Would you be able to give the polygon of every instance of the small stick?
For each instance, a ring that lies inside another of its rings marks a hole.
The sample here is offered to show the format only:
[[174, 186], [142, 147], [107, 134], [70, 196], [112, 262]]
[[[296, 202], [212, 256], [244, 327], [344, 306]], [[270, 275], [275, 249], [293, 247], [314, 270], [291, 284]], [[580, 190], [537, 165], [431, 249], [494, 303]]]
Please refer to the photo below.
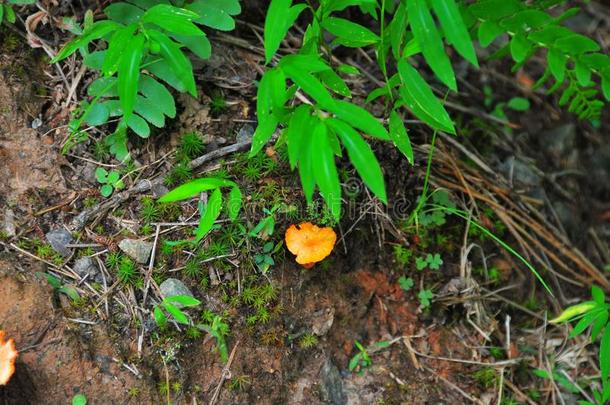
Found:
[[216, 388], [212, 398], [209, 405], [214, 405], [218, 399], [220, 394], [220, 390], [225, 380], [230, 378], [231, 373], [230, 372], [230, 367], [234, 359], [235, 353], [240, 341], [238, 340], [233, 348], [231, 352], [227, 363], [222, 372], [219, 383]]

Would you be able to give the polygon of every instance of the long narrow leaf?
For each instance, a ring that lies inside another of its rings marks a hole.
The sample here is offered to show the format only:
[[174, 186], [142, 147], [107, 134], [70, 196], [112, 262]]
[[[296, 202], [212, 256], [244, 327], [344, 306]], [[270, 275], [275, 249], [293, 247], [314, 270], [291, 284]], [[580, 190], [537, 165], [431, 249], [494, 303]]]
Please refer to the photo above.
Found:
[[130, 45], [121, 56], [118, 68], [118, 79], [117, 86], [124, 117], [129, 122], [130, 115], [133, 113], [134, 105], [138, 89], [137, 85], [140, 73], [140, 64], [142, 57], [145, 37], [140, 34], [132, 38]]
[[341, 210], [341, 191], [339, 179], [335, 163], [335, 157], [328, 139], [328, 130], [324, 122], [319, 121], [313, 131], [312, 140], [312, 145], [315, 149], [316, 153], [316, 164], [312, 165], [316, 181], [325, 200], [331, 212], [336, 219], [340, 218]]
[[455, 0], [431, 0], [431, 4], [434, 11], [439, 20], [448, 41], [456, 49], [458, 53], [476, 67], [478, 67], [478, 62], [472, 41]]
[[204, 212], [200, 220], [198, 227], [195, 232], [195, 239], [197, 242], [203, 239], [212, 228], [216, 220], [220, 214], [222, 206], [222, 195], [220, 189], [215, 189], [209, 199]]

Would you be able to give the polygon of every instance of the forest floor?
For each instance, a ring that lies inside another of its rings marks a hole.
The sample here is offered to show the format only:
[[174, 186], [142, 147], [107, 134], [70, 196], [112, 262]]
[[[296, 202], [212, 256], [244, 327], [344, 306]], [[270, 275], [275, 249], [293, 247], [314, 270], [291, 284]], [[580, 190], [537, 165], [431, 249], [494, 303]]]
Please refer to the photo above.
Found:
[[[407, 221], [422, 190], [432, 139], [429, 129], [415, 123], [409, 131], [416, 151], [413, 166], [388, 144], [373, 143], [386, 176], [389, 207], [371, 197], [347, 161], [339, 166], [346, 198], [342, 220], [336, 224], [321, 206], [305, 207], [298, 176], [290, 170], [283, 151], [272, 147], [251, 160], [246, 153], [254, 127], [256, 84], [264, 65], [256, 27], [242, 22], [234, 33], [210, 36], [215, 49], [211, 60], [197, 66], [199, 98], [179, 97], [179, 118], [147, 140], [131, 139], [132, 164], [126, 167], [112, 160], [100, 141], [103, 130], [91, 130], [90, 139], [66, 153], [60, 153], [68, 134], [67, 120], [84, 85], [94, 78], [73, 60], [61, 66], [65, 81], [41, 49], [31, 49], [15, 29], [0, 26], [0, 329], [14, 339], [20, 354], [14, 379], [0, 391], [0, 404], [66, 404], [77, 393], [85, 394], [91, 404], [201, 404], [343, 404], [574, 403], [576, 397], [551, 381], [534, 376], [533, 369], [560, 370], [574, 382], [597, 373], [594, 349], [583, 340], [568, 340], [569, 328], [546, 323], [563, 308], [588, 297], [591, 284], [610, 290], [610, 154], [608, 110], [597, 128], [558, 109], [553, 99], [531, 90], [532, 78], [541, 68], [532, 65], [514, 75], [502, 61], [490, 62], [478, 71], [460, 69], [460, 92], [447, 102], [459, 126], [457, 138], [440, 134], [434, 145], [430, 185], [435, 203], [460, 208], [534, 265], [554, 293], [550, 295], [521, 260], [471, 222], [454, 215], [431, 215], [416, 227]], [[189, 236], [197, 210], [196, 202], [161, 205], [154, 200], [169, 187], [198, 176], [225, 176], [237, 182], [246, 197], [238, 226], [221, 221], [198, 249], [170, 249], [163, 242]], [[160, 285], [168, 279], [179, 279], [202, 304], [185, 312], [204, 323], [217, 314], [228, 327], [228, 362], [222, 360], [214, 337], [176, 324], [160, 330], [152, 318], [153, 306], [162, 300]], [[334, 227], [339, 237], [331, 257], [307, 271], [296, 264], [282, 243], [287, 226], [305, 221]], [[108, 199], [101, 197], [94, 170], [100, 163], [120, 172], [126, 187]], [[200, 135], [206, 148], [193, 155], [191, 169], [176, 161], [176, 152], [191, 132]], [[125, 239], [151, 243], [154, 253], [141, 263], [128, 259], [117, 246]], [[589, 8], [574, 24], [585, 32], [592, 27], [609, 34], [608, 16]], [[516, 112], [501, 104], [516, 96], [529, 98], [531, 107]], [[338, 55], [365, 69], [372, 68], [364, 55]], [[251, 233], [260, 221], [271, 217], [276, 225], [265, 232]], [[355, 82], [354, 98], [362, 102], [371, 89]], [[259, 264], [266, 255], [274, 262], [267, 270]], [[253, 22], [260, 17], [255, 8], [246, 12]]]

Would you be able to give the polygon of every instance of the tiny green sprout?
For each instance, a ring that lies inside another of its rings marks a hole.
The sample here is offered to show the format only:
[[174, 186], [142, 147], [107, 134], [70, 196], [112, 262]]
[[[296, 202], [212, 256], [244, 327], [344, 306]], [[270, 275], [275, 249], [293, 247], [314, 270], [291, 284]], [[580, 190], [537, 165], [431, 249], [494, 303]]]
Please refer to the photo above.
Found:
[[215, 93], [211, 95], [210, 102], [210, 109], [213, 114], [219, 114], [223, 112], [228, 106], [225, 98], [222, 93], [219, 92], [215, 92]]
[[189, 260], [185, 265], [184, 269], [183, 270], [184, 274], [192, 278], [196, 278], [200, 276], [202, 272], [202, 266], [195, 260]]
[[160, 210], [156, 205], [155, 201], [150, 197], [144, 197], [141, 201], [142, 208], [140, 214], [140, 216], [144, 222], [148, 223], [159, 219], [161, 214]]
[[229, 386], [232, 391], [241, 391], [251, 384], [251, 380], [249, 376], [247, 375], [237, 375], [232, 378], [231, 379]]
[[429, 308], [431, 304], [431, 299], [432, 299], [434, 295], [431, 289], [423, 289], [419, 292], [418, 297], [419, 301], [422, 308], [425, 309]]
[[120, 177], [119, 172], [115, 171], [111, 171], [109, 172], [105, 169], [101, 167], [98, 167], [95, 172], [96, 180], [101, 184], [100, 191], [101, 195], [106, 198], [113, 194], [115, 189], [120, 190], [124, 188], [124, 184]]
[[154, 320], [160, 328], [165, 328], [168, 322], [168, 318], [166, 312], [172, 317], [175, 322], [185, 325], [191, 325], [191, 321], [187, 315], [183, 312], [181, 308], [195, 307], [201, 304], [201, 302], [193, 297], [184, 295], [177, 295], [166, 297], [158, 304], [154, 306], [153, 311]]
[[140, 394], [140, 389], [137, 387], [131, 387], [128, 392], [128, 396], [131, 398], [135, 398], [139, 396]]
[[348, 367], [351, 372], [356, 371], [360, 376], [364, 375], [365, 369], [372, 365], [372, 360], [369, 355], [366, 349], [359, 341], [355, 340], [354, 344], [359, 351], [349, 360]]
[[310, 333], [307, 333], [301, 337], [298, 344], [301, 349], [308, 349], [314, 347], [318, 342], [318, 338], [314, 335]]
[[136, 273], [136, 266], [134, 262], [129, 258], [124, 255], [121, 259], [118, 267], [117, 276], [120, 281], [126, 284], [130, 284], [134, 280]]
[[410, 277], [408, 278], [404, 276], [401, 276], [398, 281], [400, 286], [404, 291], [408, 291], [413, 287], [414, 283], [413, 279]]
[[530, 109], [530, 103], [528, 99], [520, 97], [513, 97], [508, 101], [506, 105], [511, 109], [515, 111], [526, 111]]
[[205, 146], [202, 139], [197, 133], [192, 132], [183, 135], [180, 140], [177, 154], [179, 158], [183, 157], [187, 159], [191, 159], [202, 154], [205, 149]]
[[406, 266], [410, 261], [413, 254], [413, 251], [404, 247], [400, 245], [394, 245], [393, 249], [394, 255], [395, 258], [398, 264], [402, 266]]
[[416, 267], [418, 270], [422, 270], [426, 268], [433, 270], [438, 270], [443, 263], [443, 261], [439, 253], [433, 254], [427, 254], [427, 257], [420, 256], [416, 258]]
[[72, 401], [72, 405], [87, 405], [88, 401], [86, 396], [83, 394], [77, 394], [73, 396]]

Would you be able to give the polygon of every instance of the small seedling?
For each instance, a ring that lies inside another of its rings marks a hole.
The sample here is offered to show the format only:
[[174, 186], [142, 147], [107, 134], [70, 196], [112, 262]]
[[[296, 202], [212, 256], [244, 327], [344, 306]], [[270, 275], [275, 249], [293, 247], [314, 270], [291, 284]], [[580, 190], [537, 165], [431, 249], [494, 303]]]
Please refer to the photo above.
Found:
[[113, 194], [115, 189], [120, 190], [124, 188], [124, 184], [120, 177], [119, 172], [115, 171], [111, 171], [109, 172], [105, 169], [101, 167], [98, 167], [95, 172], [96, 180], [101, 184], [100, 191], [101, 195], [106, 198]]
[[226, 342], [226, 337], [228, 336], [230, 329], [228, 324], [224, 322], [223, 318], [221, 316], [215, 315], [210, 312], [212, 319], [210, 323], [204, 324], [198, 324], [197, 327], [202, 330], [208, 333], [216, 339], [216, 347], [220, 355], [222, 361], [225, 363], [228, 361], [228, 348]]
[[53, 288], [54, 292], [58, 293], [62, 293], [66, 295], [74, 301], [80, 300], [80, 296], [77, 290], [73, 287], [62, 284], [61, 280], [55, 276], [48, 273], [36, 272], [35, 275], [40, 278], [45, 278], [49, 284]]
[[414, 283], [413, 279], [410, 277], [408, 278], [404, 276], [401, 276], [398, 281], [400, 286], [404, 291], [408, 291], [413, 287]]
[[439, 253], [433, 254], [427, 254], [427, 257], [420, 256], [416, 258], [416, 269], [421, 270], [428, 268], [434, 270], [438, 270], [443, 263], [443, 261]]
[[348, 365], [349, 370], [358, 372], [359, 375], [364, 375], [365, 369], [372, 365], [372, 361], [366, 349], [357, 339], [354, 343], [357, 349], [358, 349], [358, 353], [351, 358]]
[[431, 301], [434, 295], [431, 289], [423, 289], [419, 292], [418, 297], [419, 301], [422, 308], [422, 309], [426, 309], [430, 307], [431, 303]]
[[301, 337], [298, 344], [301, 349], [308, 349], [314, 347], [318, 342], [318, 338], [314, 335], [310, 333], [307, 333]]
[[159, 304], [155, 305], [153, 312], [155, 321], [160, 328], [165, 328], [168, 322], [168, 318], [165, 311], [177, 322], [184, 325], [191, 325], [191, 321], [189, 318], [178, 306], [179, 305], [183, 307], [195, 307], [201, 304], [201, 302], [193, 297], [182, 295], [177, 295], [164, 298]]
[[274, 253], [274, 246], [273, 242], [267, 242], [263, 247], [262, 253], [254, 255], [254, 260], [260, 271], [264, 274], [266, 274], [270, 267], [276, 264], [271, 255]]

